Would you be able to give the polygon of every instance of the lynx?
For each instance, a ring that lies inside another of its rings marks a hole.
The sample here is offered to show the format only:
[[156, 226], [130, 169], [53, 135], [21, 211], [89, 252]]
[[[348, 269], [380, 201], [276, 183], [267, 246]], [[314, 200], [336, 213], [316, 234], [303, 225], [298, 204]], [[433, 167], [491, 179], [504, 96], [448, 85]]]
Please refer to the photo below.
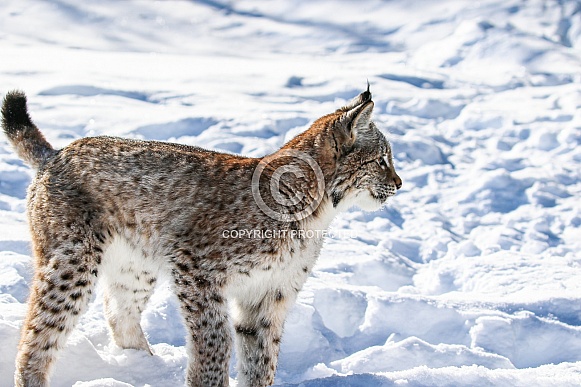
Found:
[[20, 157], [38, 172], [28, 191], [27, 207], [35, 269], [16, 361], [15, 386], [48, 386], [51, 366], [88, 304], [99, 277], [105, 289], [105, 312], [115, 343], [122, 348], [152, 351], [140, 325], [140, 318], [161, 274], [168, 275], [179, 302], [186, 330], [189, 361], [185, 383], [190, 386], [228, 386], [232, 340], [237, 347], [237, 385], [255, 387], [273, 385], [285, 317], [306, 280], [322, 248], [324, 234], [315, 231], [326, 230], [337, 214], [355, 205], [365, 210], [377, 210], [403, 185], [394, 168], [390, 144], [370, 119], [374, 105], [369, 87], [346, 106], [315, 121], [310, 128], [284, 145], [280, 150], [261, 158], [250, 158], [171, 143], [104, 137], [82, 138], [59, 150], [53, 148], [33, 123], [28, 112], [26, 96], [18, 90], [6, 94], [2, 108], [2, 128]]

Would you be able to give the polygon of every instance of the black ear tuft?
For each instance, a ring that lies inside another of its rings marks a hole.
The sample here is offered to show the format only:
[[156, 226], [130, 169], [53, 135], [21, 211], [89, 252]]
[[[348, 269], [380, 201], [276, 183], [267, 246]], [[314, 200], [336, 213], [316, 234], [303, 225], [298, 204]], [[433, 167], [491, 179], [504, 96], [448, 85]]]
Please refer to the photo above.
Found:
[[360, 98], [362, 99], [362, 103], [364, 103], [369, 101], [372, 99], [372, 95], [370, 91], [370, 85], [368, 79], [367, 81], [367, 89], [365, 92], [361, 93]]

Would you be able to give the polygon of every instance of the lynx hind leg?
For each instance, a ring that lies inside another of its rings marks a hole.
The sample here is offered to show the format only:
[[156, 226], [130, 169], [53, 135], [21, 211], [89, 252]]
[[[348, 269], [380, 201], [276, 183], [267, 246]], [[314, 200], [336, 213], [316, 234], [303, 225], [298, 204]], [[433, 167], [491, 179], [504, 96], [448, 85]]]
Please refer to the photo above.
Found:
[[96, 281], [102, 253], [99, 240], [103, 239], [100, 235], [95, 238], [95, 234], [85, 235], [57, 235], [40, 236], [45, 229], [33, 234], [33, 242], [37, 266], [28, 303], [28, 311], [23, 325], [16, 363], [15, 386], [47, 386], [49, 374], [59, 349], [65, 346], [67, 338], [76, 325], [80, 316], [86, 309], [90, 300]]
[[142, 252], [132, 247], [125, 241], [116, 237], [106, 252], [103, 267], [103, 277], [105, 289], [105, 297], [104, 301], [105, 313], [112, 332], [113, 339], [118, 346], [125, 349], [138, 349], [153, 354], [141, 327], [141, 315], [154, 291], [160, 269], [159, 264], [150, 258], [146, 258]]

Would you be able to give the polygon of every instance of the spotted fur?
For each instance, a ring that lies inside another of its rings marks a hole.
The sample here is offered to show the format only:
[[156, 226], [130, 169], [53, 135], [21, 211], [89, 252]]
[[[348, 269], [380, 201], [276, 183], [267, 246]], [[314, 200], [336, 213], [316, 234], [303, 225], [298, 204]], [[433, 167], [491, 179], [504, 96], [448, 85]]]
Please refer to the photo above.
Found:
[[[181, 306], [187, 337], [189, 360], [186, 379], [189, 386], [227, 386], [232, 336], [237, 348], [239, 386], [261, 387], [273, 384], [285, 317], [318, 257], [324, 236], [317, 232], [313, 238], [297, 232], [326, 230], [336, 214], [354, 205], [373, 210], [382, 205], [402, 185], [392, 163], [390, 144], [371, 121], [373, 105], [369, 89], [345, 107], [314, 122], [310, 129], [293, 139], [277, 152], [257, 182], [266, 205], [287, 217], [283, 221], [269, 216], [256, 204], [252, 189], [252, 177], [263, 158], [248, 158], [177, 144], [106, 137], [80, 139], [60, 150], [54, 150], [31, 121], [26, 108], [26, 97], [20, 92], [7, 93], [2, 108], [4, 132], [22, 158], [39, 171], [28, 191], [28, 212], [36, 274], [33, 281], [16, 362], [15, 385], [20, 386], [46, 386], [56, 356], [87, 306], [98, 278], [104, 281], [106, 314], [115, 342], [122, 347], [151, 351], [140, 325], [140, 318], [160, 273], [166, 271], [173, 279], [173, 287]], [[227, 238], [225, 230], [277, 230], [277, 237]], [[284, 205], [270, 195], [268, 181], [277, 177], [281, 195], [290, 199], [298, 194], [306, 201]], [[309, 215], [303, 218], [292, 216], [317, 197], [317, 180], [323, 179], [324, 193]], [[306, 155], [320, 167], [319, 174], [302, 161], [283, 154], [290, 150]], [[296, 172], [276, 175], [277, 167], [292, 166]]]

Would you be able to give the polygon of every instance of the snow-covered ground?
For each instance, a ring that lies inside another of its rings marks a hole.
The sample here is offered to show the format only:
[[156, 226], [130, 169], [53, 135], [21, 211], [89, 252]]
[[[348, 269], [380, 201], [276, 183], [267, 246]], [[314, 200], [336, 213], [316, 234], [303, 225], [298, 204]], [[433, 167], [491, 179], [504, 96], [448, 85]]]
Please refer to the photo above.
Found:
[[[581, 71], [581, 2], [574, 0], [446, 0], [273, 1], [259, 0], [141, 1], [3, 0], [0, 4], [0, 95], [16, 87], [27, 92], [33, 118], [52, 144], [60, 147], [82, 136], [103, 134], [172, 141], [253, 156], [271, 153], [323, 114], [329, 113], [360, 92], [369, 80], [376, 104], [375, 121], [391, 139], [397, 169], [405, 184], [385, 209], [372, 214], [354, 210], [337, 219], [317, 265], [287, 320], [276, 384], [288, 386], [570, 386], [581, 385]], [[99, 294], [63, 351], [52, 378], [54, 386], [175, 386], [183, 384], [185, 363], [184, 330], [167, 282], [159, 287], [142, 320], [156, 356], [117, 348], [109, 337]], [[13, 364], [31, 276], [30, 240], [25, 217], [25, 195], [32, 173], [11, 150], [4, 136], [0, 136], [0, 387], [12, 385]]]

